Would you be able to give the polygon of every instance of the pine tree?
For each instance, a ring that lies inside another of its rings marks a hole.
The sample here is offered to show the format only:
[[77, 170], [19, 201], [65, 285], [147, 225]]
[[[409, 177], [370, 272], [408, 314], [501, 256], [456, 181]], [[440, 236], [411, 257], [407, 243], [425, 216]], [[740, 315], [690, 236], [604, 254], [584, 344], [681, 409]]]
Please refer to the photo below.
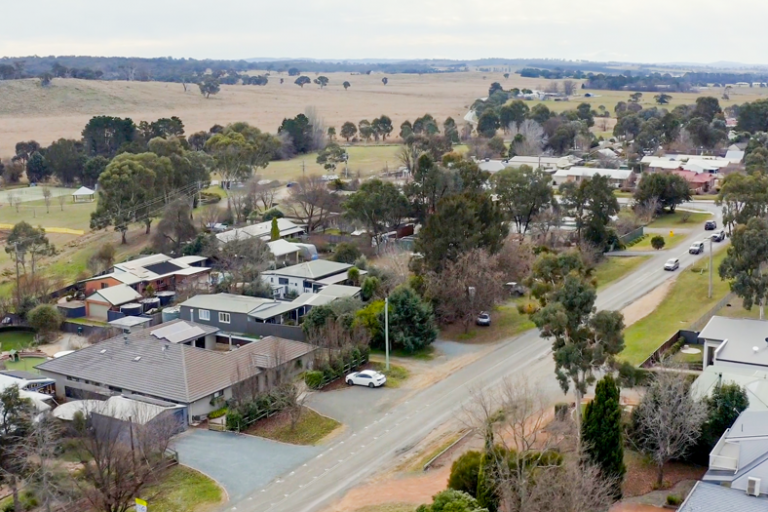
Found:
[[600, 467], [603, 475], [608, 478], [616, 479], [614, 493], [617, 499], [621, 497], [621, 486], [626, 470], [623, 460], [623, 446], [620, 401], [620, 390], [614, 379], [610, 374], [597, 383], [594, 400], [587, 404], [582, 429], [582, 441], [586, 454], [591, 461]]
[[272, 218], [271, 229], [271, 241], [275, 241], [279, 239], [280, 239], [280, 230], [278, 226], [278, 219], [276, 218]]

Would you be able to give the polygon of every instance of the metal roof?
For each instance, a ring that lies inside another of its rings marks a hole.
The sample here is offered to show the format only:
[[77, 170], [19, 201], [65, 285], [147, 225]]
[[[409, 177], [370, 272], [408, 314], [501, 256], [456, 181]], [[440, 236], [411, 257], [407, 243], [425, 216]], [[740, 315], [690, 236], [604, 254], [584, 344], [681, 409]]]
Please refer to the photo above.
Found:
[[293, 254], [302, 250], [302, 248], [296, 244], [281, 239], [276, 241], [268, 242], [267, 244], [273, 256], [280, 257], [289, 254]]
[[159, 340], [164, 340], [173, 343], [183, 343], [200, 338], [200, 337], [218, 332], [218, 328], [212, 327], [183, 320], [178, 320], [162, 324], [149, 333]]
[[122, 328], [130, 328], [135, 327], [141, 325], [150, 323], [152, 320], [151, 318], [138, 316], [128, 316], [121, 318], [108, 322], [111, 326]]
[[554, 173], [554, 177], [568, 177], [572, 176], [583, 177], [593, 177], [596, 175], [606, 176], [611, 179], [618, 179], [625, 180], [629, 178], [632, 173], [631, 170], [610, 169], [604, 168], [572, 167], [569, 169], [561, 169]]
[[764, 496], [756, 497], [748, 495], [743, 491], [709, 483], [697, 482], [693, 489], [683, 504], [677, 512], [768, 512], [768, 499]]
[[756, 371], [758, 366], [768, 367], [768, 321], [730, 318], [714, 316], [700, 333], [699, 338], [716, 341], [724, 341], [716, 351], [715, 355], [717, 360], [753, 365]]
[[142, 295], [126, 284], [121, 284], [99, 290], [93, 293], [87, 300], [98, 300], [100, 298], [112, 305], [122, 305], [142, 298]]
[[277, 303], [275, 299], [270, 299], [224, 293], [217, 294], [205, 294], [197, 295], [180, 304], [180, 305], [190, 307], [236, 313], [248, 313], [265, 304]]
[[[220, 242], [225, 243], [235, 240], [255, 237], [268, 240], [271, 236], [271, 229], [272, 225], [271, 221], [267, 221], [223, 232], [216, 235], [216, 237]], [[278, 218], [277, 221], [279, 231], [281, 237], [304, 232], [304, 228], [292, 222], [291, 220], [283, 218]]]
[[354, 265], [326, 260], [315, 260], [303, 263], [279, 269], [262, 272], [265, 275], [273, 275], [318, 280], [347, 271]]

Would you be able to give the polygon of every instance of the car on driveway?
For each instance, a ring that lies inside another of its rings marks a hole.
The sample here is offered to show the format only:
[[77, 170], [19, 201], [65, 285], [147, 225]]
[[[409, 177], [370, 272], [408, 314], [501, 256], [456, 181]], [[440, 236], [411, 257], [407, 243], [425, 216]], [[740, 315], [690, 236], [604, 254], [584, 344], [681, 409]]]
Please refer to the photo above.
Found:
[[476, 325], [481, 326], [490, 326], [491, 324], [491, 318], [488, 312], [482, 312], [477, 316], [476, 321]]
[[713, 220], [709, 220], [705, 222], [705, 230], [713, 230], [717, 229], [717, 225], [715, 221]]
[[505, 288], [509, 291], [510, 295], [515, 296], [521, 297], [525, 295], [525, 288], [517, 282], [509, 282], [505, 284]]
[[712, 235], [712, 240], [716, 242], [721, 242], [725, 240], [726, 236], [725, 231], [722, 230]]
[[677, 258], [668, 259], [664, 266], [664, 270], [667, 271], [673, 271], [679, 268], [679, 261]]
[[372, 370], [365, 370], [358, 372], [354, 372], [347, 375], [345, 380], [348, 385], [359, 385], [366, 386], [370, 388], [379, 387], [383, 386], [386, 382], [386, 377], [383, 373]]
[[695, 242], [690, 246], [689, 250], [689, 254], [699, 254], [704, 252], [704, 243], [702, 242]]

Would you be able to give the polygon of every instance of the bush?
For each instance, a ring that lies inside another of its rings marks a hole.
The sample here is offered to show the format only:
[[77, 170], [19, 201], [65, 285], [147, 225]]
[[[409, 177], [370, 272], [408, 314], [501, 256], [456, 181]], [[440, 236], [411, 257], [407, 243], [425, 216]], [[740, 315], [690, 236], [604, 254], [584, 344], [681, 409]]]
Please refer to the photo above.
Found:
[[307, 386], [311, 389], [318, 389], [322, 386], [323, 380], [323, 371], [307, 371], [304, 375], [304, 381]]
[[221, 196], [215, 193], [208, 192], [200, 192], [200, 202], [203, 204], [215, 204], [221, 201]]
[[666, 500], [667, 505], [674, 506], [678, 506], [682, 504], [682, 499], [680, 496], [674, 495], [667, 495]]
[[283, 212], [275, 208], [273, 208], [264, 213], [262, 220], [265, 222], [270, 221], [274, 218], [283, 218], [284, 216]]
[[452, 466], [447, 488], [465, 492], [476, 498], [479, 471], [482, 458], [482, 453], [478, 451], [468, 451], [455, 460]]
[[227, 412], [226, 419], [226, 428], [229, 430], [237, 430], [244, 426], [244, 418], [242, 414], [237, 411], [231, 410]]
[[227, 407], [222, 407], [222, 408], [215, 410], [208, 414], [208, 419], [215, 419], [226, 415], [228, 411]]
[[361, 251], [356, 245], [346, 242], [342, 242], [337, 245], [331, 258], [330, 259], [337, 262], [352, 264], [359, 258], [361, 257]]
[[556, 420], [560, 421], [564, 421], [568, 415], [569, 405], [563, 402], [555, 404], [555, 416]]
[[30, 311], [27, 315], [27, 321], [35, 330], [46, 338], [58, 330], [64, 319], [56, 307], [48, 304], [41, 304]]
[[662, 249], [665, 245], [665, 241], [663, 236], [659, 235], [658, 235], [651, 237], [651, 245], [654, 249], [658, 250]]

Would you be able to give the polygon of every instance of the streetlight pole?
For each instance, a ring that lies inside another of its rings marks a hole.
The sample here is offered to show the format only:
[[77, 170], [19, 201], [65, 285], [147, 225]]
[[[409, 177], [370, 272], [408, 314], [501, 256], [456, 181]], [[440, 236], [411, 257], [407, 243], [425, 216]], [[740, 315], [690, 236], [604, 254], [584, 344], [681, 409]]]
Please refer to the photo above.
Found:
[[709, 236], [709, 277], [708, 298], [711, 299], [713, 294], [713, 246], [713, 236]]
[[388, 296], [385, 299], [385, 365], [386, 371], [390, 371], [389, 347], [388, 324]]

